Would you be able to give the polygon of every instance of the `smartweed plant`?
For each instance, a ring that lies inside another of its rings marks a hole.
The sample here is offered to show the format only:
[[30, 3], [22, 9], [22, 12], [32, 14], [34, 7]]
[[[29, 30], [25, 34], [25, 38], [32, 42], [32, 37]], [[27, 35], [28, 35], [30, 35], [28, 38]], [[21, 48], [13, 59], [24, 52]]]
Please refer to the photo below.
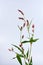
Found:
[[[17, 51], [13, 51], [15, 50], [12, 48], [7, 50], [11, 51], [15, 52], [15, 53], [16, 55], [17, 56], [12, 58], [14, 59], [18, 58], [17, 59], [20, 65], [24, 65], [25, 64], [26, 65], [33, 65], [32, 58], [32, 53], [31, 55], [32, 49], [32, 44], [36, 42], [38, 39], [34, 38], [34, 31], [35, 25], [31, 23], [33, 22], [28, 20], [25, 18], [25, 17], [24, 13], [20, 10], [17, 11], [22, 15], [19, 17], [18, 16], [19, 20], [22, 20], [23, 21], [23, 25], [19, 26], [18, 26], [20, 33], [20, 44], [18, 46], [13, 44], [11, 45], [16, 48], [21, 52], [19, 54]], [[24, 39], [25, 36], [21, 34], [23, 33], [22, 32], [25, 27], [26, 27], [27, 30], [25, 30], [29, 33], [28, 34], [27, 40], [21, 40]], [[24, 47], [22, 46], [26, 44], [29, 44], [30, 46], [26, 52], [25, 51]], [[24, 60], [24, 64], [22, 63], [22, 57]], [[30, 32], [30, 28], [31, 30], [33, 32]]]

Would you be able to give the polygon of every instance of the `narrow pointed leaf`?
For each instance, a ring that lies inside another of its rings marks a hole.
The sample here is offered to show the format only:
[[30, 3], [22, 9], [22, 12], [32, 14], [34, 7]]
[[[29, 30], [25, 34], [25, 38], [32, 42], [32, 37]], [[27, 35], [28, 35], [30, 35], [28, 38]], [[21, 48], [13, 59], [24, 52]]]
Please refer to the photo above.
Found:
[[30, 65], [32, 65], [32, 56], [29, 64]]
[[29, 48], [26, 54], [27, 59], [28, 58], [29, 52]]
[[25, 61], [25, 65], [28, 65], [27, 61], [26, 63]]
[[22, 62], [20, 57], [18, 53], [16, 56], [18, 61], [20, 64], [21, 65], [22, 65]]
[[23, 41], [20, 43], [28, 43], [30, 41]]
[[17, 48], [20, 52], [24, 52], [20, 49], [21, 48], [17, 46], [12, 44], [13, 46]]
[[37, 41], [39, 39], [34, 39], [31, 37], [29, 41], [23, 41], [20, 43], [30, 43], [28, 42], [32, 43]]
[[17, 54], [21, 57], [25, 57], [21, 54]]
[[35, 42], [39, 39], [33, 39], [33, 37], [31, 37], [29, 41], [31, 43]]
[[39, 39], [33, 39], [33, 42], [35, 42]]

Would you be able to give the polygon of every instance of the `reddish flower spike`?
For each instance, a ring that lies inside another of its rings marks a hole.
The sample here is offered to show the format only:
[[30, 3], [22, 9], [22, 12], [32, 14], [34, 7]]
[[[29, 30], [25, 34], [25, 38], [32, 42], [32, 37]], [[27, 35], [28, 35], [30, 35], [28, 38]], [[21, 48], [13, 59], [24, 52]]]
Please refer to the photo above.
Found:
[[32, 28], [34, 28], [34, 24], [33, 23]]
[[27, 27], [29, 25], [29, 21], [27, 19]]
[[25, 27], [25, 23], [24, 22], [23, 27]]
[[7, 49], [10, 51], [11, 51], [11, 49]]
[[22, 32], [23, 27], [22, 29], [22, 25], [20, 29]]
[[19, 19], [24, 20], [24, 18], [20, 17], [19, 18]]
[[22, 40], [24, 37], [24, 35], [22, 35]]
[[21, 10], [18, 10], [23, 16], [24, 14]]

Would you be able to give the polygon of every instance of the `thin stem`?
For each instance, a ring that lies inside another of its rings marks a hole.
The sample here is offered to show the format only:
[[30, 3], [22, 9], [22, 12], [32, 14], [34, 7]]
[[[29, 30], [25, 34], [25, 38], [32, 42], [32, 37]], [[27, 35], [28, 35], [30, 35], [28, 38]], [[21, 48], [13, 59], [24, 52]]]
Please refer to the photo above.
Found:
[[30, 42], [30, 50], [29, 59], [29, 63], [31, 59], [32, 48], [32, 44]]
[[30, 37], [30, 32], [28, 32], [29, 34], [29, 39]]
[[26, 62], [25, 59], [24, 57], [24, 62]]
[[32, 46], [31, 42], [30, 45], [30, 55], [31, 57]]
[[20, 44], [22, 40], [21, 33], [22, 35], [22, 31], [20, 31]]

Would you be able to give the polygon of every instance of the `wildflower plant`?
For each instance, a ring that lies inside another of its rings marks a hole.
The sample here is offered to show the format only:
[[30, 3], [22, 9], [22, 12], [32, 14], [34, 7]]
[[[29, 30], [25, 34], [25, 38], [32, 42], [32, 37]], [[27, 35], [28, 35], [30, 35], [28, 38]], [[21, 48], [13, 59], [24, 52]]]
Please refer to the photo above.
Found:
[[[17, 51], [13, 51], [15, 50], [12, 48], [7, 50], [15, 52], [15, 55], [16, 53], [16, 57], [12, 58], [14, 59], [18, 58], [17, 59], [20, 64], [21, 65], [23, 65], [22, 60], [23, 57], [25, 65], [33, 65], [32, 58], [32, 53], [31, 55], [32, 51], [32, 44], [38, 40], [39, 39], [34, 38], [34, 31], [35, 25], [31, 23], [33, 22], [26, 19], [25, 18], [24, 13], [20, 10], [17, 11], [22, 15], [22, 17], [18, 17], [20, 21], [21, 19], [23, 21], [23, 25], [19, 26], [18, 26], [20, 33], [20, 44], [18, 46], [13, 44], [11, 45], [13, 46], [19, 50], [20, 52], [19, 54]], [[23, 28], [27, 27], [25, 28], [27, 28], [28, 36], [27, 40], [21, 40], [25, 38], [24, 37], [26, 36], [22, 35]], [[29, 44], [30, 46], [26, 52], [25, 51], [24, 47], [22, 46], [26, 44]], [[30, 29], [32, 29], [32, 32], [30, 34]]]

